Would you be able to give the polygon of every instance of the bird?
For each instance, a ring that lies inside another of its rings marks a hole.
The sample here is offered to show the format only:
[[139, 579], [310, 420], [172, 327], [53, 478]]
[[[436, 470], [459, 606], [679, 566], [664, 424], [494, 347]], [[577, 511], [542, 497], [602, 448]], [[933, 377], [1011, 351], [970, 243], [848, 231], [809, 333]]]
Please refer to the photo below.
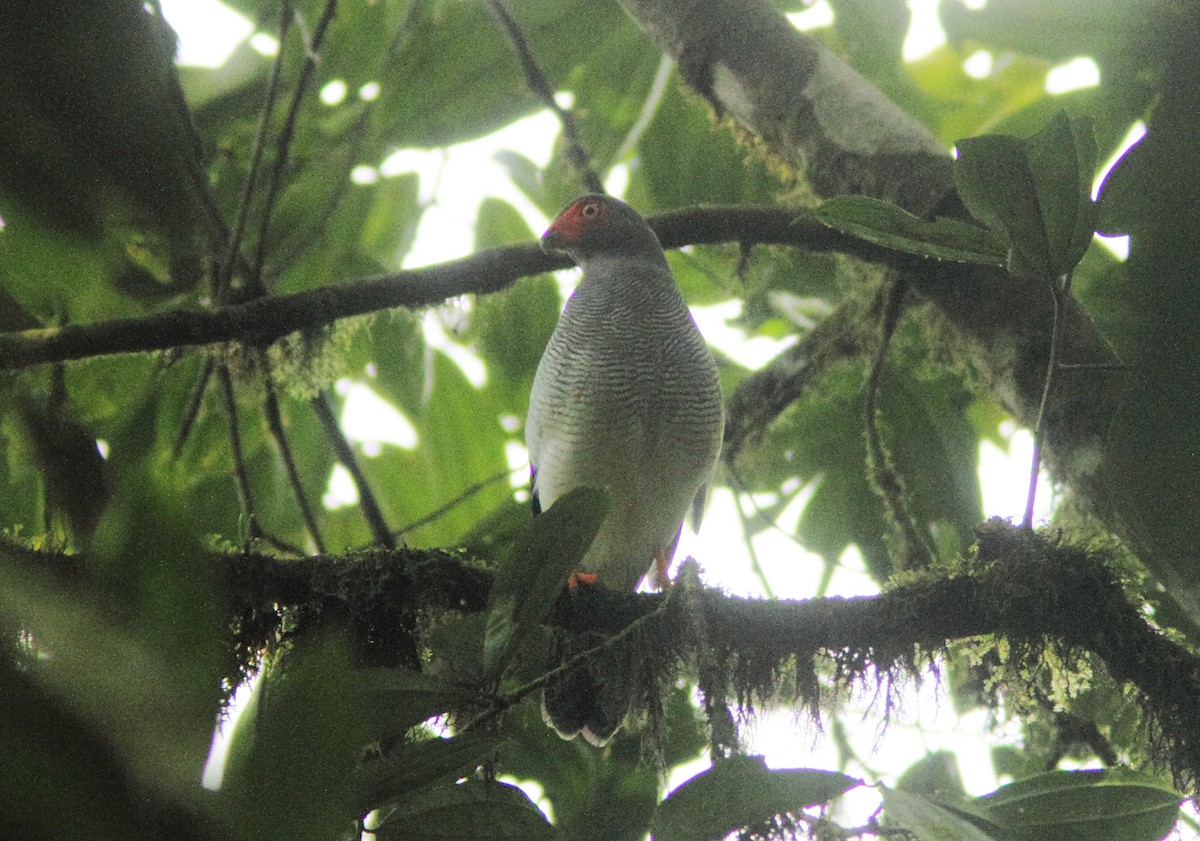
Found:
[[[649, 572], [651, 584], [662, 585], [689, 510], [698, 518], [717, 463], [724, 431], [724, 408], [715, 360], [683, 299], [656, 234], [640, 214], [624, 202], [603, 194], [587, 194], [574, 201], [554, 219], [540, 241], [544, 252], [564, 251], [583, 270], [580, 282], [568, 300], [537, 367], [524, 432], [531, 465], [532, 504], [535, 515], [578, 486], [606, 489], [613, 504], [571, 581], [632, 593]], [[621, 726], [633, 702], [633, 689], [608, 683], [600, 659], [550, 680], [543, 691], [542, 717], [566, 739], [581, 735], [589, 742], [602, 747]], [[577, 643], [557, 653], [568, 660], [583, 644]]]

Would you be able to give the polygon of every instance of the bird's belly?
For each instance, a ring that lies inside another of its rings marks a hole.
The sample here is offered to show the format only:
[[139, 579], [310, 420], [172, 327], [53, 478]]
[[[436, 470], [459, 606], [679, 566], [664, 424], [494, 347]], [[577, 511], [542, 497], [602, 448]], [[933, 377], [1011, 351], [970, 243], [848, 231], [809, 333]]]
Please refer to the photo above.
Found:
[[[633, 590], [659, 553], [670, 554], [681, 524], [698, 492], [710, 476], [717, 442], [681, 429], [680, 434], [634, 435], [621, 441], [604, 440], [610, 436], [600, 433], [574, 451], [569, 478], [571, 486], [590, 485], [610, 492], [612, 508], [580, 566], [584, 571], [595, 573], [599, 582], [614, 589]], [[621, 432], [611, 426], [608, 432]], [[572, 488], [563, 487], [559, 494]]]

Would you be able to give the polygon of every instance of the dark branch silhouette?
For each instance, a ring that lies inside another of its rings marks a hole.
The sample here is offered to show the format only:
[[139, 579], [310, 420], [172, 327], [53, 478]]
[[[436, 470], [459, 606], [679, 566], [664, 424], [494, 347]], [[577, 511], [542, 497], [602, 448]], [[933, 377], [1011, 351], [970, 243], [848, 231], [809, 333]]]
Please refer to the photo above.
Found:
[[[595, 588], [562, 598], [550, 617], [551, 623], [570, 630], [614, 634], [651, 613], [660, 613], [659, 647], [715, 663], [733, 684], [730, 696], [754, 705], [778, 690], [782, 665], [795, 661], [798, 676], [798, 702], [809, 708], [815, 704], [814, 657], [832, 657], [842, 679], [867, 679], [872, 672], [914, 669], [952, 641], [990, 634], [1008, 639], [1015, 661], [1033, 667], [1047, 645], [1096, 654], [1114, 679], [1135, 687], [1145, 709], [1162, 734], [1154, 740], [1182, 786], [1192, 787], [1200, 776], [1200, 658], [1156, 628], [1131, 601], [1102, 558], [995, 519], [979, 528], [976, 552], [953, 571], [925, 571], [877, 596], [790, 601], [742, 599], [703, 589], [686, 598], [660, 594], [627, 594]], [[445, 550], [375, 549], [347, 554], [284, 559], [262, 554], [215, 554], [209, 557], [228, 586], [230, 616], [271, 615], [294, 607], [303, 616], [354, 617], [354, 627], [377, 634], [423, 610], [485, 611], [495, 574]], [[86, 558], [30, 550], [0, 536], [0, 554], [15, 564], [56, 572], [56, 579], [77, 587], [87, 568]], [[249, 649], [272, 643], [266, 637], [239, 641]], [[704, 638], [708, 651], [695, 650]]]
[[[262, 347], [298, 330], [319, 330], [340, 319], [397, 307], [414, 309], [433, 305], [460, 294], [489, 294], [509, 286], [519, 278], [572, 265], [565, 257], [545, 254], [533, 243], [492, 249], [430, 267], [352, 281], [303, 292], [264, 298], [208, 310], [180, 310], [95, 323], [0, 333], [0, 370], [115, 353], [140, 352], [235, 341]], [[667, 249], [696, 244], [753, 243], [792, 245], [816, 251], [839, 251], [875, 261], [891, 260], [914, 265], [924, 262], [919, 258], [899, 256], [837, 232], [811, 219], [803, 208], [729, 207], [685, 209], [655, 217], [650, 221]]]

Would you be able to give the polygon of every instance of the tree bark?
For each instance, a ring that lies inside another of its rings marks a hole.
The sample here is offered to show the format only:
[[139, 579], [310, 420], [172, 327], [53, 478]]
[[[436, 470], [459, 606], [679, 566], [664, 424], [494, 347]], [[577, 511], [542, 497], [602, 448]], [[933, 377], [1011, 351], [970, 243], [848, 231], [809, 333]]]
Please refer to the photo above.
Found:
[[[682, 77], [720, 113], [729, 114], [805, 175], [817, 195], [862, 194], [894, 202], [916, 215], [968, 218], [953, 188], [949, 151], [925, 128], [824, 47], [798, 31], [765, 0], [619, 0], [629, 15], [678, 63]], [[1053, 298], [1045, 283], [1018, 280], [997, 268], [931, 262], [905, 273], [912, 289], [939, 309], [965, 338], [996, 399], [1026, 427], [1035, 426], [1044, 382], [1053, 316]], [[1043, 427], [1048, 466], [1103, 518], [1110, 514], [1099, 471], [1109, 426], [1131, 378], [1114, 367], [1119, 361], [1084, 309], [1073, 298], [1067, 301], [1061, 359], [1072, 368], [1058, 371]], [[738, 404], [783, 406], [778, 385], [786, 380], [802, 388], [806, 378], [789, 376], [807, 351], [803, 343], [742, 383], [733, 401]], [[1200, 598], [1196, 599], [1194, 614], [1200, 617]]]

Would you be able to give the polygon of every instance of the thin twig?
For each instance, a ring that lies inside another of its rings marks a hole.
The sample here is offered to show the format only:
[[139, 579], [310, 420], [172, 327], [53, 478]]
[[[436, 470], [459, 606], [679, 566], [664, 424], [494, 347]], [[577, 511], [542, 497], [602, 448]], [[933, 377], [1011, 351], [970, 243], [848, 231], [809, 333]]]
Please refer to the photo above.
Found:
[[638, 117], [611, 159], [612, 163], [619, 163], [633, 152], [645, 131], [651, 124], [664, 95], [668, 89], [668, 82], [675, 63], [668, 54], [663, 54], [651, 86]]
[[[205, 144], [188, 103], [178, 73], [171, 73], [169, 77], [169, 87], [170, 105], [180, 123], [188, 144], [187, 153], [180, 153], [202, 212], [202, 220], [208, 235], [214, 245], [212, 252], [220, 250], [229, 239], [230, 231], [212, 191], [205, 162]], [[159, 18], [164, 21], [160, 4], [156, 2], [151, 2]], [[240, 267], [245, 267], [244, 257], [237, 253], [236, 258]]]
[[304, 549], [298, 546], [266, 532], [260, 528], [258, 532], [255, 536], [256, 540], [261, 541], [286, 554], [298, 558], [310, 555]]
[[549, 682], [564, 674], [604, 650], [611, 647], [652, 621], [659, 619], [664, 613], [668, 604], [668, 599], [663, 599], [654, 609], [639, 617], [613, 635], [565, 660], [554, 668], [529, 681], [510, 692], [496, 696], [490, 707], [470, 720], [461, 728], [461, 732], [465, 732], [477, 725], [498, 715], [538, 690], [543, 688]]
[[312, 402], [312, 406], [337, 458], [349, 472], [358, 492], [360, 508], [372, 534], [374, 542], [388, 549], [395, 548], [395, 544], [378, 503], [363, 472], [353, 449], [343, 433], [333, 410], [332, 404], [327, 392], [321, 392]]
[[922, 536], [909, 510], [902, 480], [889, 452], [883, 445], [879, 422], [878, 396], [887, 352], [903, 311], [903, 303], [908, 287], [903, 275], [898, 275], [885, 291], [881, 338], [867, 383], [865, 399], [865, 416], [868, 466], [873, 482], [904, 542], [903, 551], [897, 554], [894, 560], [899, 562], [899, 569], [924, 569], [929, 567], [933, 559], [932, 551]]
[[[803, 550], [808, 550], [807, 546], [792, 532], [782, 527], [774, 517], [763, 510], [754, 499], [752, 493], [738, 471], [731, 467], [727, 467], [728, 486], [736, 493], [738, 501], [744, 498], [755, 515], [770, 528]], [[765, 574], [753, 565], [755, 561], [752, 553], [752, 568], [759, 577]], [[741, 519], [744, 528], [748, 527], [749, 519], [742, 515]], [[767, 598], [775, 598], [771, 590], [767, 587]]]
[[[249, 212], [269, 134], [271, 118], [280, 86], [286, 51], [284, 47], [293, 16], [292, 2], [285, 0], [281, 5], [278, 39], [280, 46], [273, 65], [262, 107], [258, 132], [238, 209], [235, 225], [229, 239], [226, 256], [216, 280], [215, 298], [221, 301], [233, 277], [235, 262], [249, 217]], [[245, 280], [253, 285], [252, 292], [256, 296], [262, 294], [261, 275], [257, 269]]]
[[524, 467], [515, 470], [505, 470], [497, 473], [466, 488], [459, 494], [433, 511], [393, 532], [394, 538], [402, 538], [408, 533], [435, 521], [488, 487], [520, 471], [525, 471]]
[[307, 56], [299, 75], [288, 112], [277, 141], [277, 150], [260, 222], [251, 282], [260, 283], [267, 250], [267, 241], [275, 202], [283, 187], [283, 174], [287, 166], [300, 108], [317, 62], [318, 54], [329, 24], [336, 12], [337, 0], [327, 0], [324, 10], [311, 39], [306, 45]]
[[257, 538], [261, 535], [256, 516], [253, 495], [245, 462], [240, 433], [235, 391], [233, 386], [232, 377], [226, 365], [220, 365], [217, 372], [222, 386], [222, 392], [227, 411], [231, 452], [234, 463], [235, 476], [248, 525], [248, 534], [250, 538]]
[[304, 490], [293, 455], [284, 430], [276, 393], [272, 384], [268, 381], [266, 387], [266, 395], [264, 408], [267, 424], [284, 463], [293, 492], [310, 536], [318, 553], [323, 555], [326, 550], [317, 522]]
[[505, 7], [502, 0], [489, 0], [491, 8], [500, 20], [515, 51], [530, 89], [555, 115], [561, 123], [568, 159], [577, 171], [588, 192], [606, 193], [602, 180], [594, 169], [591, 158], [582, 140], [573, 116], [558, 105], [554, 97], [554, 92], [537, 62], [519, 25]]
[[177, 435], [172, 450], [172, 458], [177, 459], [181, 456], [183, 448], [189, 438], [202, 405], [204, 395], [215, 368], [215, 360], [211, 355], [206, 357], [204, 366], [193, 390], [186, 408], [184, 418]]
[[[735, 505], [739, 518], [746, 548], [750, 561], [752, 574], [756, 577], [763, 589], [764, 597], [773, 600], [776, 596], [763, 568], [757, 552], [753, 545], [753, 541], [750, 529], [750, 519], [744, 510], [742, 496], [750, 496], [740, 488], [735, 488]], [[786, 534], [783, 529], [776, 524], [772, 518], [766, 516], [751, 499], [750, 503], [754, 508], [756, 515], [763, 519], [772, 527]]]
[[1042, 452], [1044, 419], [1061, 348], [1061, 331], [1065, 308], [1065, 300], [1070, 291], [1073, 272], [1069, 272], [1060, 284], [1054, 279], [1050, 283], [1053, 305], [1053, 315], [1050, 346], [1041, 396], [1034, 431], [1034, 441], [1030, 477], [1025, 510], [1022, 522], [1022, 528], [1032, 529], [1037, 487], [1040, 472]]

